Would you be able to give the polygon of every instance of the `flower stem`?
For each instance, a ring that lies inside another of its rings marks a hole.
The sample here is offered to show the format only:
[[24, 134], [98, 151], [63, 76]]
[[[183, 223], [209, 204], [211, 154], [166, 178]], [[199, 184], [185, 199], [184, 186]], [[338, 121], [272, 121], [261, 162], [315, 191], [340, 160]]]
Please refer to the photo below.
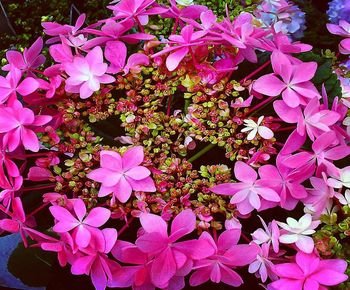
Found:
[[215, 147], [215, 144], [210, 144], [208, 145], [198, 152], [193, 156], [192, 157], [188, 159], [188, 162], [192, 163], [193, 162], [199, 158], [207, 152], [211, 150], [211, 149]]
[[276, 98], [276, 96], [272, 96], [268, 98], [258, 104], [249, 110], [244, 116], [251, 115], [249, 114], [255, 113], [261, 108], [268, 104], [269, 103]]
[[27, 215], [26, 219], [27, 217], [27, 219], [32, 216], [33, 216], [40, 211], [46, 207], [49, 203], [47, 203], [49, 202], [45, 203], [40, 206]]
[[240, 84], [242, 84], [247, 80], [253, 77], [254, 76], [266, 67], [272, 62], [270, 60], [266, 62], [259, 67], [251, 73], [241, 80], [240, 79]]
[[128, 228], [135, 218], [135, 217], [132, 216], [126, 223], [118, 232], [118, 236], [119, 236]]
[[38, 190], [47, 189], [51, 189], [57, 186], [54, 184], [49, 184], [51, 185], [47, 185], [39, 186], [31, 187], [23, 188], [22, 190], [23, 192], [26, 191]]
[[287, 131], [296, 129], [296, 126], [288, 126], [290, 127], [286, 127], [278, 129], [275, 131], [278, 132]]

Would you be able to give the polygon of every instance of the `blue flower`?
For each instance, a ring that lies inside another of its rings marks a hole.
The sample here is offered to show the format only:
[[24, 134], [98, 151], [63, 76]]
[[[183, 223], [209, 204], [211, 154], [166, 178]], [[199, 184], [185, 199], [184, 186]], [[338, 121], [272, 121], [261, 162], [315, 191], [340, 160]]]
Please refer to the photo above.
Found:
[[350, 22], [350, 0], [334, 0], [330, 2], [329, 3], [329, 8], [327, 12], [328, 17], [330, 22], [335, 24], [339, 24], [339, 20], [345, 20], [349, 22]]

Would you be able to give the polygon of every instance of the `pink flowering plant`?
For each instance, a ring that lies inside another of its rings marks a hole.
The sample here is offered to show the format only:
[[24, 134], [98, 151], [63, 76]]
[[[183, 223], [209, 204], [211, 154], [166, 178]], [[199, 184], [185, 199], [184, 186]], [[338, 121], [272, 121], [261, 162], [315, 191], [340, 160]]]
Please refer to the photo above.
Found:
[[[87, 275], [96, 290], [109, 288], [156, 289], [177, 289], [211, 283], [252, 290], [262, 286], [269, 290], [324, 290], [334, 286], [348, 290], [350, 218], [350, 146], [349, 95], [344, 84], [349, 78], [344, 63], [350, 52], [350, 24], [344, 20], [328, 26], [329, 32], [341, 36], [338, 59], [333, 53], [331, 61], [323, 62], [310, 45], [295, 40], [297, 27], [306, 28], [297, 21], [288, 22], [281, 16], [298, 13], [289, 2], [266, 1], [253, 13], [243, 12], [232, 18], [228, 8], [225, 16], [216, 15], [208, 6], [194, 4], [189, 0], [156, 1], [152, 0], [121, 0], [110, 3], [111, 17], [86, 26], [84, 13], [71, 25], [43, 22], [45, 39], [40, 38], [22, 52], [8, 50], [0, 82], [0, 235], [19, 234], [26, 251], [37, 249], [54, 255], [53, 263], [66, 268], [74, 275]], [[169, 33], [161, 36], [154, 24], [159, 17], [168, 20]], [[270, 24], [263, 19], [269, 11], [279, 16]], [[48, 54], [41, 54], [44, 46]]]

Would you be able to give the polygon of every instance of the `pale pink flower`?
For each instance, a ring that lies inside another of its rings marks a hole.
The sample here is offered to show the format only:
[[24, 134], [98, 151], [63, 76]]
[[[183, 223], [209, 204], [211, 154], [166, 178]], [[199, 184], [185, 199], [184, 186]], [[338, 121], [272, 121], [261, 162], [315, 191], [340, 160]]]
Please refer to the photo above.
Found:
[[340, 53], [345, 54], [350, 54], [350, 23], [343, 19], [339, 21], [339, 25], [329, 23], [328, 25], [327, 23], [327, 27], [330, 33], [341, 36], [346, 38], [342, 40], [339, 44], [339, 49]]
[[231, 268], [247, 265], [254, 261], [259, 250], [259, 248], [254, 242], [250, 245], [246, 244], [237, 244], [240, 238], [241, 231], [236, 229], [226, 230], [221, 234], [216, 242], [209, 233], [203, 232], [199, 240], [206, 240], [210, 246], [207, 247], [213, 249], [214, 253], [206, 258], [196, 261], [195, 262], [193, 268], [195, 271], [190, 278], [190, 286], [197, 286], [206, 282], [210, 279], [213, 283], [218, 283], [222, 282], [234, 287], [239, 287], [243, 282], [242, 278]]
[[277, 222], [274, 220], [267, 226], [264, 220], [259, 216], [257, 217], [259, 217], [264, 228], [264, 229], [260, 228], [255, 231], [252, 233], [253, 241], [254, 242], [259, 245], [267, 243], [266, 244], [269, 246], [272, 244], [273, 249], [275, 253], [279, 253], [279, 243], [280, 231], [278, 227]]
[[309, 236], [315, 233], [315, 228], [317, 228], [321, 221], [312, 221], [312, 215], [308, 214], [303, 215], [298, 221], [293, 218], [289, 217], [287, 219], [287, 223], [277, 222], [280, 227], [287, 232], [281, 232], [279, 239], [280, 242], [286, 244], [294, 244], [302, 251], [306, 253], [311, 253], [314, 248], [314, 240]]
[[64, 233], [69, 232], [73, 230], [73, 236], [76, 243], [80, 248], [84, 248], [88, 246], [92, 238], [99, 238], [99, 233], [98, 227], [99, 227], [106, 223], [112, 213], [108, 209], [100, 207], [94, 207], [87, 215], [86, 207], [82, 199], [76, 199], [74, 203], [74, 215], [69, 211], [67, 209], [60, 206], [52, 206], [49, 208], [51, 213], [57, 221], [53, 228], [54, 231], [58, 233]]
[[121, 157], [119, 153], [112, 151], [101, 151], [100, 156], [101, 167], [90, 172], [87, 177], [98, 182], [102, 183], [99, 192], [99, 196], [103, 197], [113, 193], [113, 202], [116, 197], [120, 202], [125, 203], [130, 197], [133, 190], [136, 191], [155, 192], [156, 190], [153, 180], [150, 176], [151, 172], [145, 167], [140, 165], [144, 159], [143, 147], [139, 146], [129, 148]]
[[103, 62], [103, 55], [101, 47], [96, 47], [88, 53], [85, 57], [79, 56], [75, 56], [72, 62], [64, 63], [64, 68], [69, 77], [66, 81], [66, 91], [73, 93], [80, 93], [80, 97], [83, 99], [89, 98], [92, 94], [100, 89], [100, 83], [106, 84], [114, 82], [115, 78], [107, 74], [105, 74], [109, 65]]
[[268, 290], [325, 290], [329, 288], [325, 286], [334, 286], [347, 280], [348, 276], [344, 274], [347, 267], [346, 261], [339, 259], [333, 259], [321, 260], [315, 253], [307, 254], [302, 252], [298, 252], [295, 259], [295, 263], [287, 263], [275, 265], [275, 272], [280, 278], [280, 279], [268, 285]]
[[3, 144], [12, 152], [22, 144], [24, 148], [35, 152], [39, 151], [39, 141], [37, 135], [35, 134], [35, 130], [51, 121], [52, 117], [47, 115], [39, 115], [35, 116], [33, 111], [27, 108], [23, 108], [22, 104], [17, 100], [11, 104], [11, 106], [0, 108], [0, 133], [3, 133]]
[[262, 198], [267, 201], [275, 202], [279, 202], [280, 198], [278, 194], [272, 189], [262, 184], [261, 180], [257, 180], [258, 176], [255, 170], [251, 167], [245, 163], [241, 161], [237, 161], [235, 164], [234, 171], [236, 178], [242, 182], [234, 183], [230, 183], [220, 184], [215, 186], [210, 189], [217, 194], [228, 195], [233, 195], [230, 201], [232, 204], [236, 204], [239, 212], [244, 215], [249, 213], [255, 209], [259, 210], [262, 205], [260, 198]]
[[250, 273], [255, 273], [255, 276], [262, 279], [260, 280], [265, 283], [268, 277], [273, 281], [278, 279], [278, 277], [274, 272], [274, 264], [270, 261], [269, 252], [270, 247], [269, 244], [262, 244], [259, 252], [256, 257], [256, 260], [252, 262], [249, 266], [248, 271]]
[[328, 182], [328, 185], [333, 187], [334, 188], [342, 188], [343, 186], [347, 188], [350, 188], [350, 166], [347, 166], [347, 167], [340, 169], [339, 170], [336, 175], [335, 175], [328, 179], [327, 184]]

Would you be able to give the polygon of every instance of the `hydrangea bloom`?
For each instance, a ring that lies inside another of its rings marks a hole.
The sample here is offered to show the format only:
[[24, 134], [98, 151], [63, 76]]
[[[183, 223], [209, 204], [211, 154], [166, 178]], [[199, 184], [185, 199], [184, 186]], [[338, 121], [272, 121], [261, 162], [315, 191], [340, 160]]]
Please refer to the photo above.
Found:
[[100, 89], [100, 83], [108, 84], [116, 80], [115, 78], [107, 74], [106, 73], [108, 66], [107, 64], [103, 62], [103, 55], [101, 47], [96, 47], [89, 52], [85, 57], [78, 56], [74, 57], [73, 62], [68, 62], [64, 64], [64, 68], [67, 73], [69, 77], [66, 81], [66, 90], [69, 92], [75, 93], [79, 92], [81, 98], [84, 99], [89, 98], [92, 94]]
[[347, 266], [345, 261], [336, 259], [322, 260], [313, 253], [309, 254], [306, 254], [302, 252], [298, 252], [295, 259], [295, 263], [287, 263], [275, 265], [275, 270], [280, 279], [268, 285], [268, 290], [285, 290], [289, 289], [298, 290], [327, 289], [325, 286], [329, 286], [336, 285], [348, 279], [344, 272]]
[[92, 238], [99, 238], [97, 228], [101, 226], [106, 223], [109, 218], [111, 213], [108, 209], [100, 207], [93, 208], [86, 216], [87, 211], [84, 203], [81, 199], [77, 199], [74, 203], [74, 210], [75, 216], [71, 214], [68, 210], [60, 206], [54, 206], [50, 207], [50, 211], [57, 221], [58, 221], [53, 228], [54, 231], [60, 233], [65, 233], [74, 230], [73, 232], [74, 238], [76, 243], [79, 247], [84, 248], [88, 246]]
[[4, 108], [0, 108], [0, 134], [3, 133], [3, 142], [4, 146], [8, 148], [9, 151], [13, 151], [22, 145], [27, 149], [36, 152], [39, 150], [39, 141], [37, 136], [34, 131], [38, 127], [46, 124], [51, 121], [52, 117], [47, 115], [39, 115], [35, 116], [33, 111], [27, 108], [23, 108], [23, 105], [17, 100], [12, 103], [12, 105]]
[[145, 167], [140, 165], [144, 160], [143, 148], [139, 146], [131, 148], [124, 153], [122, 158], [119, 153], [111, 151], [101, 151], [100, 157], [101, 163], [101, 168], [94, 170], [88, 174], [89, 178], [102, 183], [99, 193], [100, 198], [113, 192], [113, 197], [115, 197], [122, 202], [126, 202], [130, 197], [133, 190], [137, 191], [154, 192], [155, 188], [154, 182], [150, 176], [151, 172]]
[[248, 165], [238, 160], [235, 164], [234, 171], [236, 178], [241, 182], [235, 183], [231, 183], [221, 184], [211, 188], [212, 191], [219, 194], [228, 195], [233, 195], [230, 201], [232, 204], [236, 204], [238, 209], [241, 214], [247, 214], [255, 209], [259, 210], [262, 205], [262, 201], [259, 199], [262, 198], [267, 201], [275, 202], [279, 202], [280, 198], [278, 194], [272, 189], [262, 184], [262, 180], [258, 180], [258, 176], [254, 169]]
[[305, 13], [301, 11], [299, 7], [291, 2], [283, 0], [278, 1], [264, 0], [258, 6], [254, 12], [257, 18], [261, 21], [264, 26], [268, 28], [273, 27], [276, 33], [281, 31], [282, 33], [291, 35], [294, 39], [298, 39], [302, 37], [303, 33], [306, 28], [305, 23]]
[[287, 232], [280, 234], [279, 241], [282, 243], [290, 244], [294, 243], [300, 250], [306, 253], [311, 253], [314, 248], [314, 243], [313, 238], [308, 236], [316, 232], [314, 230], [320, 223], [320, 221], [312, 221], [312, 216], [309, 214], [305, 214], [305, 215], [298, 220], [298, 221], [292, 218], [291, 217], [287, 218], [287, 223], [278, 222], [278, 225]]
[[338, 24], [340, 20], [345, 20], [349, 22], [350, 22], [350, 2], [347, 0], [333, 0], [329, 2], [329, 9], [327, 10], [327, 14], [330, 22], [336, 24]]

